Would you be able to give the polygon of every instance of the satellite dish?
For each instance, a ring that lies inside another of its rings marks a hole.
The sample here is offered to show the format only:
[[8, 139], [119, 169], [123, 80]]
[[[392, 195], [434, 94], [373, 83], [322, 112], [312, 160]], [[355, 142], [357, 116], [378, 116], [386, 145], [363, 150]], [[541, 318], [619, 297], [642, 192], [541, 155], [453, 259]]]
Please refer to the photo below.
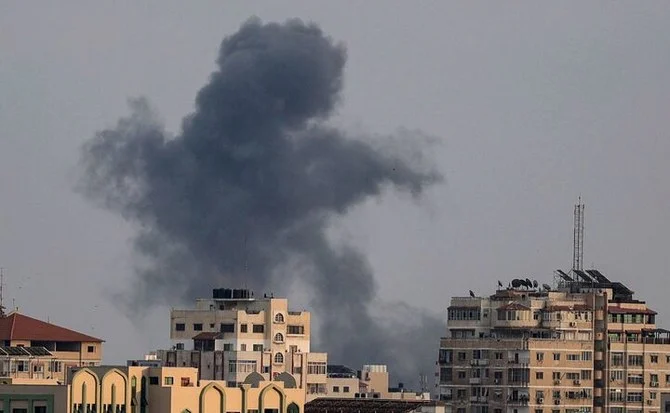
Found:
[[538, 287], [538, 283], [537, 280], [534, 280], [533, 283], [533, 287], [536, 288]]
[[531, 281], [529, 280], [531, 279], [526, 278], [525, 281], [526, 281], [526, 285], [528, 288], [532, 288], [533, 285]]
[[498, 285], [501, 289], [503, 287], [503, 283], [502, 285], [501, 281], [498, 280]]
[[542, 287], [546, 290], [548, 291], [551, 290], [551, 286], [547, 284], [542, 284]]
[[474, 298], [475, 296], [474, 292], [471, 290], [469, 292], [470, 296]]
[[522, 281], [518, 279], [513, 279], [512, 282], [512, 287], [515, 288], [520, 288], [518, 287], [522, 286]]

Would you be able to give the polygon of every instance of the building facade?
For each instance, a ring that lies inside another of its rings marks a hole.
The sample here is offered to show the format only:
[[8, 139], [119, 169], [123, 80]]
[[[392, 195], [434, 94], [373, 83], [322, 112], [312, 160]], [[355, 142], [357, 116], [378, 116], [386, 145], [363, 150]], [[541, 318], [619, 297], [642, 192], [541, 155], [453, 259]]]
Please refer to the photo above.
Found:
[[299, 413], [303, 411], [305, 394], [303, 389], [299, 389], [290, 379], [267, 382], [254, 378], [234, 388], [227, 387], [225, 382], [204, 380], [198, 381], [196, 369], [192, 368], [124, 366], [119, 367], [99, 366], [70, 369], [66, 384], [0, 384], [0, 411], [14, 413], [87, 413], [91, 412], [108, 413]]
[[453, 413], [524, 413], [528, 412], [575, 413], [670, 412], [670, 355], [670, 343], [668, 331], [656, 328], [655, 313], [642, 301], [634, 299], [632, 291], [619, 282], [612, 282], [597, 270], [576, 270], [567, 274], [558, 270], [554, 288], [546, 284], [541, 287], [529, 280], [514, 280], [508, 288], [501, 288], [489, 297], [453, 297], [447, 315], [447, 336], [441, 340], [438, 360], [440, 397]]
[[102, 358], [102, 348], [103, 340], [27, 316], [16, 312], [5, 315], [0, 315], [0, 378], [6, 382], [20, 382], [24, 380], [52, 380], [64, 382], [67, 370], [72, 367], [93, 366], [100, 365]]
[[224, 380], [231, 388], [242, 382], [252, 373], [260, 374], [265, 380], [272, 380], [283, 373], [293, 375], [299, 387], [305, 389], [310, 399], [325, 394], [327, 378], [327, 353], [311, 353], [310, 342], [310, 312], [290, 310], [287, 299], [270, 297], [257, 298], [248, 290], [215, 289], [211, 299], [198, 299], [194, 309], [175, 309], [171, 310], [170, 332], [173, 348], [169, 350], [157, 350], [157, 357], [167, 366], [198, 368], [200, 380]]

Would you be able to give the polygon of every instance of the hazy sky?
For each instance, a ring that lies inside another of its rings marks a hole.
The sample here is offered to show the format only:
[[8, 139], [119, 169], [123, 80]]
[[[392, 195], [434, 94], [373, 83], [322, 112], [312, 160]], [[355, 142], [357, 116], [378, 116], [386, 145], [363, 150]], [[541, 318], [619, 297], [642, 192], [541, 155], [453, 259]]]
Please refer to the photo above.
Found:
[[384, 134], [401, 128], [420, 129], [444, 142], [433, 154], [447, 182], [431, 189], [420, 203], [392, 194], [358, 207], [333, 229], [369, 253], [384, 300], [398, 300], [443, 313], [450, 296], [492, 292], [497, 280], [525, 277], [551, 282], [553, 269], [571, 265], [572, 207], [580, 193], [586, 202], [585, 263], [627, 284], [660, 313], [659, 325], [670, 327], [670, 306], [663, 288], [670, 265], [670, 191], [669, 134], [670, 125], [670, 3], [647, 1], [633, 5], [620, 2], [397, 2], [385, 1], [181, 2], [164, 0], [143, 2], [5, 2], [0, 2], [0, 266], [6, 268], [5, 304], [11, 307], [13, 298], [22, 312], [107, 339], [105, 362], [122, 362], [168, 343], [169, 309], [157, 309], [137, 328], [108, 300], [117, 286], [128, 282], [132, 273], [131, 240], [134, 229], [117, 216], [96, 208], [73, 191], [80, 144], [127, 113], [127, 98], [146, 95], [171, 131], [177, 132], [183, 116], [193, 110], [194, 95], [211, 73], [221, 39], [254, 14], [267, 21], [297, 17], [317, 22], [333, 37], [346, 43], [348, 50], [344, 98], [337, 121], [348, 128]]

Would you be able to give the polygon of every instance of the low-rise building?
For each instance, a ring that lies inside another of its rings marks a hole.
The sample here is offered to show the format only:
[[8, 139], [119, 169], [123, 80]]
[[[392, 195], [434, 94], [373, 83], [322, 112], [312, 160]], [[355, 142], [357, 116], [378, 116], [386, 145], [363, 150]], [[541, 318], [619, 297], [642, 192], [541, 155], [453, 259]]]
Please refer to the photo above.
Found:
[[8, 381], [17, 381], [30, 379], [41, 380], [54, 380], [64, 382], [66, 371], [72, 367], [93, 366], [100, 365], [102, 358], [102, 348], [103, 340], [27, 316], [16, 311], [9, 314], [0, 314], [0, 377]]
[[282, 377], [274, 381], [265, 381], [258, 375], [235, 387], [228, 387], [224, 381], [198, 380], [195, 368], [124, 366], [99, 366], [70, 369], [66, 384], [0, 384], [0, 411], [15, 413], [87, 413], [91, 412], [112, 413], [146, 413], [150, 412], [171, 413], [228, 413], [232, 412], [247, 413], [255, 412], [272, 413], [299, 413], [303, 411], [305, 396], [304, 389], [299, 389], [290, 377]]

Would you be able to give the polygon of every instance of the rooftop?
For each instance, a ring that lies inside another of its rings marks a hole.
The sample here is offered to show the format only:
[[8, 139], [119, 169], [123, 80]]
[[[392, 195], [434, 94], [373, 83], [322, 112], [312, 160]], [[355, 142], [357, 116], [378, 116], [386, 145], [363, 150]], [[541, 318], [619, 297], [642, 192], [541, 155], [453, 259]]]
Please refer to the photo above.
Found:
[[16, 312], [10, 314], [0, 318], [0, 340], [6, 341], [17, 340], [68, 342], [103, 342], [103, 340], [81, 333], [24, 315]]
[[365, 399], [346, 399], [324, 398], [319, 398], [305, 404], [305, 413], [317, 413], [330, 411], [340, 413], [409, 413], [423, 406], [430, 406], [441, 405], [441, 403], [436, 401], [412, 400]]

